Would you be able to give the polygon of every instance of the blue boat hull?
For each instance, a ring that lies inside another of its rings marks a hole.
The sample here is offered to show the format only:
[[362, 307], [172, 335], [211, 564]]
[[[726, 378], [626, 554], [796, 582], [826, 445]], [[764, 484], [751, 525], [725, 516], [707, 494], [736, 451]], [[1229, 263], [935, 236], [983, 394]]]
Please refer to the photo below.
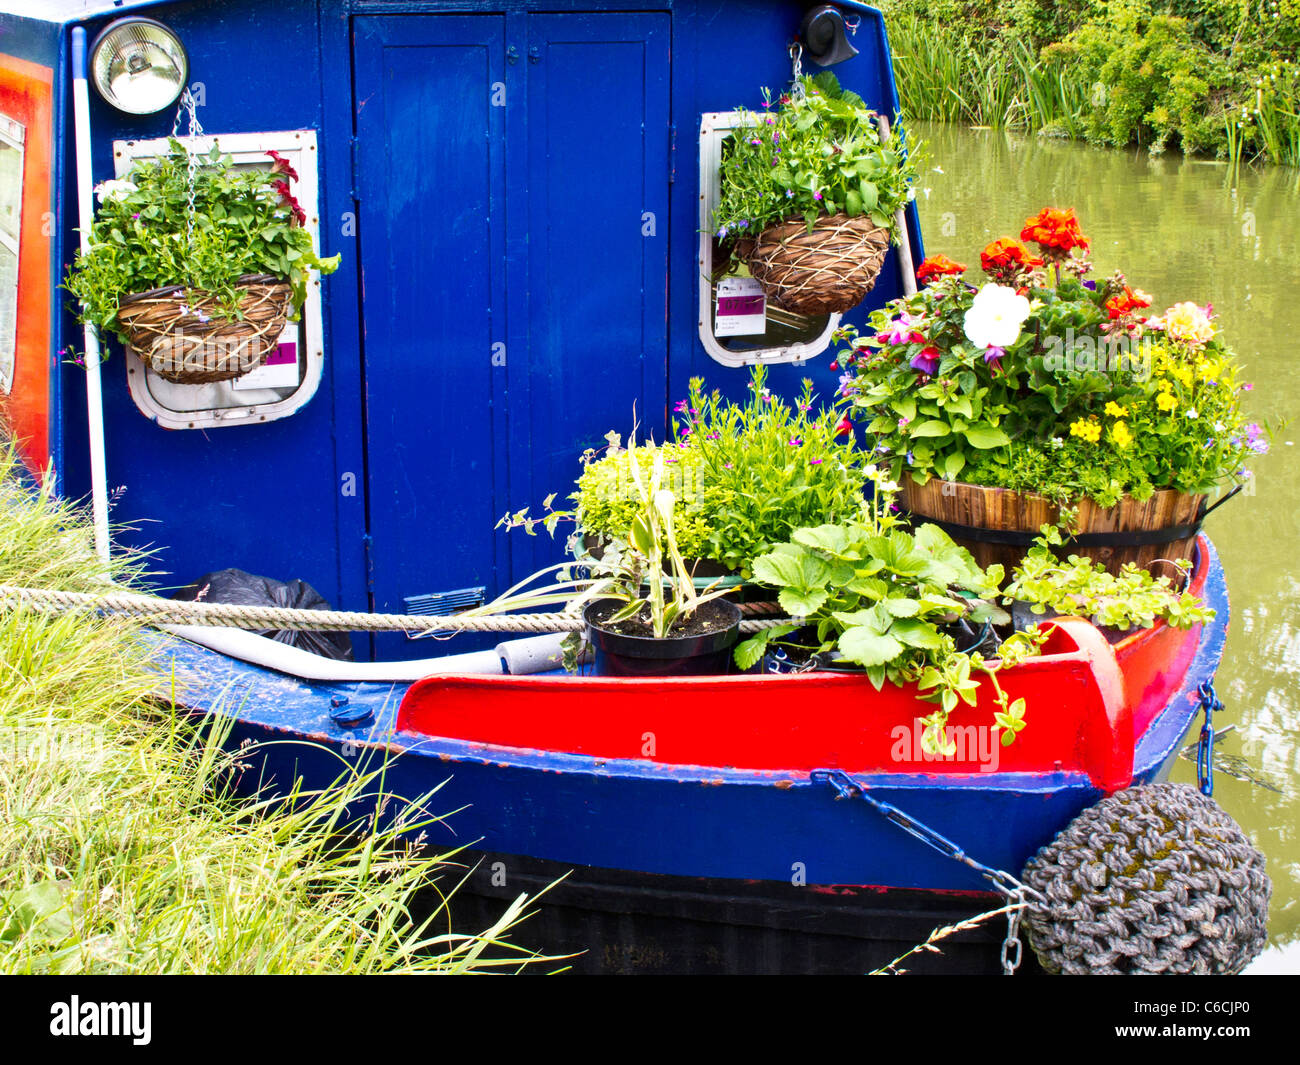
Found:
[[[428, 830], [431, 851], [465, 847], [485, 858], [483, 900], [510, 897], [571, 870], [578, 871], [547, 903], [577, 913], [568, 924], [579, 930], [619, 912], [572, 901], [641, 894], [703, 929], [728, 910], [718, 900], [754, 896], [740, 909], [799, 916], [789, 928], [787, 915], [754, 926], [759, 938], [777, 941], [803, 927], [864, 922], [860, 939], [880, 947], [861, 956], [879, 959], [900, 943], [904, 950], [921, 924], [987, 909], [989, 885], [975, 871], [932, 849], [887, 821], [864, 802], [838, 800], [832, 788], [800, 773], [670, 765], [492, 746], [394, 731], [397, 710], [408, 685], [384, 683], [329, 685], [303, 682], [169, 639], [164, 662], [186, 681], [182, 700], [195, 711], [233, 715], [232, 745], [245, 745], [244, 788], [286, 792], [297, 779], [312, 788], [325, 786], [347, 771], [385, 766], [384, 787], [394, 795], [413, 799], [438, 788], [431, 812], [455, 814]], [[983, 864], [1017, 873], [1033, 853], [1104, 793], [1080, 772], [933, 775], [887, 773], [858, 778], [873, 794], [952, 839]], [[1211, 547], [1205, 600], [1219, 612], [1215, 622], [1202, 628], [1193, 659], [1173, 697], [1137, 740], [1133, 783], [1163, 779], [1200, 707], [1197, 688], [1214, 677], [1226, 636], [1229, 606], [1222, 571]], [[375, 714], [364, 729], [345, 729], [330, 719], [331, 699]], [[867, 914], [923, 914], [868, 926]], [[613, 947], [614, 969], [628, 960]]]

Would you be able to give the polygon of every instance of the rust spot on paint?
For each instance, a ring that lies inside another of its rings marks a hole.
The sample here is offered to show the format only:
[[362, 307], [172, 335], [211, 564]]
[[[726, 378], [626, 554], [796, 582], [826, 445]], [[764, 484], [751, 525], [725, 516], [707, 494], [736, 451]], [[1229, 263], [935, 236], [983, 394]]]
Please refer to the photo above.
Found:
[[773, 786], [779, 789], [784, 790], [790, 789], [794, 784], [794, 782], [790, 780], [782, 780], [780, 781], [776, 781]]

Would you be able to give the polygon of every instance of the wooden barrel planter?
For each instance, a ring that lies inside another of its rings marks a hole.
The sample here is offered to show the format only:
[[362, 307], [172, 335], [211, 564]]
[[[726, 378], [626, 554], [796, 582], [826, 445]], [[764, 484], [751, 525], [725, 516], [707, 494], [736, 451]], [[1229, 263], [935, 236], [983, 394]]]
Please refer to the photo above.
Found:
[[[1023, 559], [1043, 524], [1056, 524], [1061, 509], [1049, 499], [1035, 494], [932, 478], [922, 486], [906, 476], [902, 479], [899, 505], [918, 523], [930, 522], [943, 528], [960, 545], [967, 548], [983, 568], [999, 562], [1008, 572]], [[1078, 504], [1078, 533], [1057, 552], [1092, 558], [1116, 575], [1127, 562], [1148, 569], [1159, 559], [1191, 559], [1201, 520], [1206, 513], [1205, 496], [1162, 489], [1142, 503], [1126, 496], [1115, 506], [1102, 507], [1087, 498]]]

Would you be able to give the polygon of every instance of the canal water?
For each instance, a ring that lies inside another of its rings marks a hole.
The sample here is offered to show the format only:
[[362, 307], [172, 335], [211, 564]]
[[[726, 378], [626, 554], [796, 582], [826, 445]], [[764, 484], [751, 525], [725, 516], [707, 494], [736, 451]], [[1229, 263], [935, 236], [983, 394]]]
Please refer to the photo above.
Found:
[[[1095, 277], [1122, 270], [1131, 284], [1153, 295], [1155, 312], [1181, 301], [1212, 304], [1226, 339], [1242, 358], [1255, 389], [1246, 397], [1257, 419], [1281, 426], [1270, 453], [1254, 462], [1255, 484], [1207, 518], [1206, 530], [1222, 553], [1232, 604], [1230, 635], [1216, 687], [1227, 709], [1216, 716], [1216, 726], [1236, 725], [1221, 742], [1215, 797], [1265, 852], [1273, 885], [1269, 949], [1250, 971], [1300, 972], [1300, 579], [1300, 259], [1300, 170], [1276, 168], [1231, 173], [1226, 165], [1169, 154], [1156, 159], [1138, 151], [1113, 151], [1004, 131], [915, 123], [910, 130], [926, 151], [917, 193], [928, 254], [943, 253], [978, 270], [979, 250], [993, 238], [1018, 235], [1025, 220], [1044, 206], [1074, 207], [1092, 244]], [[1194, 764], [1180, 759], [1173, 779], [1195, 783]]]

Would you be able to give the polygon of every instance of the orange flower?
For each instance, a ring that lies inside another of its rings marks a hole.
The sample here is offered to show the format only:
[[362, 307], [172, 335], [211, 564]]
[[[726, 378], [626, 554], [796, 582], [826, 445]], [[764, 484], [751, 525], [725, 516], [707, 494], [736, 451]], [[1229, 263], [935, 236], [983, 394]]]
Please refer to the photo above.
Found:
[[1090, 242], [1082, 233], [1073, 209], [1043, 208], [1036, 217], [1028, 219], [1020, 234], [1020, 239], [1036, 242], [1045, 252], [1050, 249], [1062, 256], [1077, 247], [1087, 251]]
[[920, 265], [916, 272], [917, 281], [924, 285], [934, 278], [947, 275], [958, 275], [966, 271], [966, 266], [949, 259], [946, 255], [939, 254], [925, 259]]
[[1011, 270], [1025, 269], [1043, 265], [1043, 259], [1032, 256], [1024, 246], [1012, 238], [1003, 237], [987, 245], [981, 253], [981, 267], [990, 274]]
[[1126, 284], [1122, 293], [1117, 294], [1106, 301], [1105, 307], [1111, 320], [1119, 319], [1133, 312], [1151, 306], [1151, 297], [1141, 290], [1135, 290]]

